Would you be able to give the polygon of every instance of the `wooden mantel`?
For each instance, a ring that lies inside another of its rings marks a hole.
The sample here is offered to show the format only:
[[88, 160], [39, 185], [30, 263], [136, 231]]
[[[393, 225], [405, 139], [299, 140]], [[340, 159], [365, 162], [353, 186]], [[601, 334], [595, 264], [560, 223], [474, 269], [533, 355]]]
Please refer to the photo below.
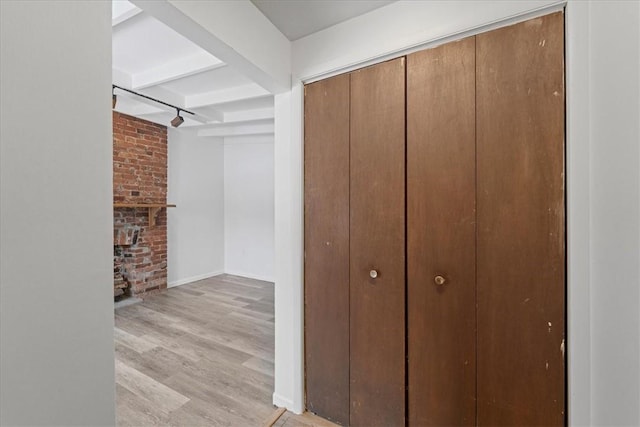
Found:
[[161, 208], [165, 208], [176, 207], [175, 204], [147, 203], [114, 203], [113, 206], [115, 208], [147, 208], [149, 217], [149, 226], [155, 226], [156, 222], [156, 216]]

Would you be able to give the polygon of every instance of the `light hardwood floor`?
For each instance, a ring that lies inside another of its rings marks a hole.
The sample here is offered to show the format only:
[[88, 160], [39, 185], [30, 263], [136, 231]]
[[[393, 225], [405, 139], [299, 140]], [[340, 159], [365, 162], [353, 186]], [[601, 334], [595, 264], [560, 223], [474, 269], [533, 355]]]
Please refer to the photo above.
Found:
[[[274, 328], [273, 283], [226, 275], [222, 275], [174, 288], [139, 303], [116, 309], [115, 314], [116, 386], [117, 420], [119, 426], [260, 426], [272, 415], [275, 408], [271, 403], [273, 388]], [[279, 427], [333, 426], [327, 421], [309, 414], [300, 416], [285, 412], [274, 425]]]
[[289, 412], [285, 412], [273, 425], [273, 427], [339, 427], [338, 425], [310, 413], [306, 413], [298, 415]]

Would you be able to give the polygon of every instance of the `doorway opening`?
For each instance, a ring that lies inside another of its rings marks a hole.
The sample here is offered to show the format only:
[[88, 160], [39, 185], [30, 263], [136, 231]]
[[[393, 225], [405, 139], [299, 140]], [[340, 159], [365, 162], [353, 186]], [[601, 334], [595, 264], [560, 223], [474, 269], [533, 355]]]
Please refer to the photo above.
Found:
[[272, 412], [274, 341], [274, 153], [274, 96], [205, 50], [128, 1], [112, 1], [112, 24], [114, 244], [114, 276], [117, 415], [119, 425], [154, 425], [175, 423], [185, 425], [235, 424], [240, 425], [261, 424]]

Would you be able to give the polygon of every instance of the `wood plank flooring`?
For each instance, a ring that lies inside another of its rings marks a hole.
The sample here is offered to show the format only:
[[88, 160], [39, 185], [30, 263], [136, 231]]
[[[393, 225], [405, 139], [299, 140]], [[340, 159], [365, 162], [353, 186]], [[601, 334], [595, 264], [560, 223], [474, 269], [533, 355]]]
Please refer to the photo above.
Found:
[[273, 425], [273, 427], [338, 427], [338, 425], [331, 422], [308, 412], [300, 415], [297, 415], [290, 412], [285, 412]]
[[[272, 404], [274, 361], [274, 284], [230, 275], [221, 275], [212, 278], [173, 288], [139, 303], [115, 309], [116, 393], [118, 426], [262, 426], [276, 409]], [[280, 427], [334, 426], [327, 421], [309, 414], [299, 415], [284, 413], [274, 425]]]

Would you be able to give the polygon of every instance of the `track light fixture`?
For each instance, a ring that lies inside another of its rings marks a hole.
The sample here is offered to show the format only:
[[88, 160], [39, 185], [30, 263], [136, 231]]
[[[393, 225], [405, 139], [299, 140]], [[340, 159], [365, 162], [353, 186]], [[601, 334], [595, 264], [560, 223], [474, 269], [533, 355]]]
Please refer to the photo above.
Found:
[[180, 114], [180, 112], [189, 113], [187, 114], [195, 115], [195, 113], [176, 106], [151, 97], [117, 85], [112, 85], [112, 108], [116, 108], [115, 107], [117, 100], [117, 96], [115, 93], [115, 89], [122, 90], [132, 94], [155, 102], [175, 109], [177, 113], [176, 117], [171, 120], [171, 125], [176, 128], [184, 122], [184, 118]]
[[177, 114], [175, 118], [171, 120], [171, 125], [176, 128], [180, 126], [184, 121], [184, 118], [180, 116], [180, 111], [182, 111], [178, 108], [176, 109], [177, 113]]

